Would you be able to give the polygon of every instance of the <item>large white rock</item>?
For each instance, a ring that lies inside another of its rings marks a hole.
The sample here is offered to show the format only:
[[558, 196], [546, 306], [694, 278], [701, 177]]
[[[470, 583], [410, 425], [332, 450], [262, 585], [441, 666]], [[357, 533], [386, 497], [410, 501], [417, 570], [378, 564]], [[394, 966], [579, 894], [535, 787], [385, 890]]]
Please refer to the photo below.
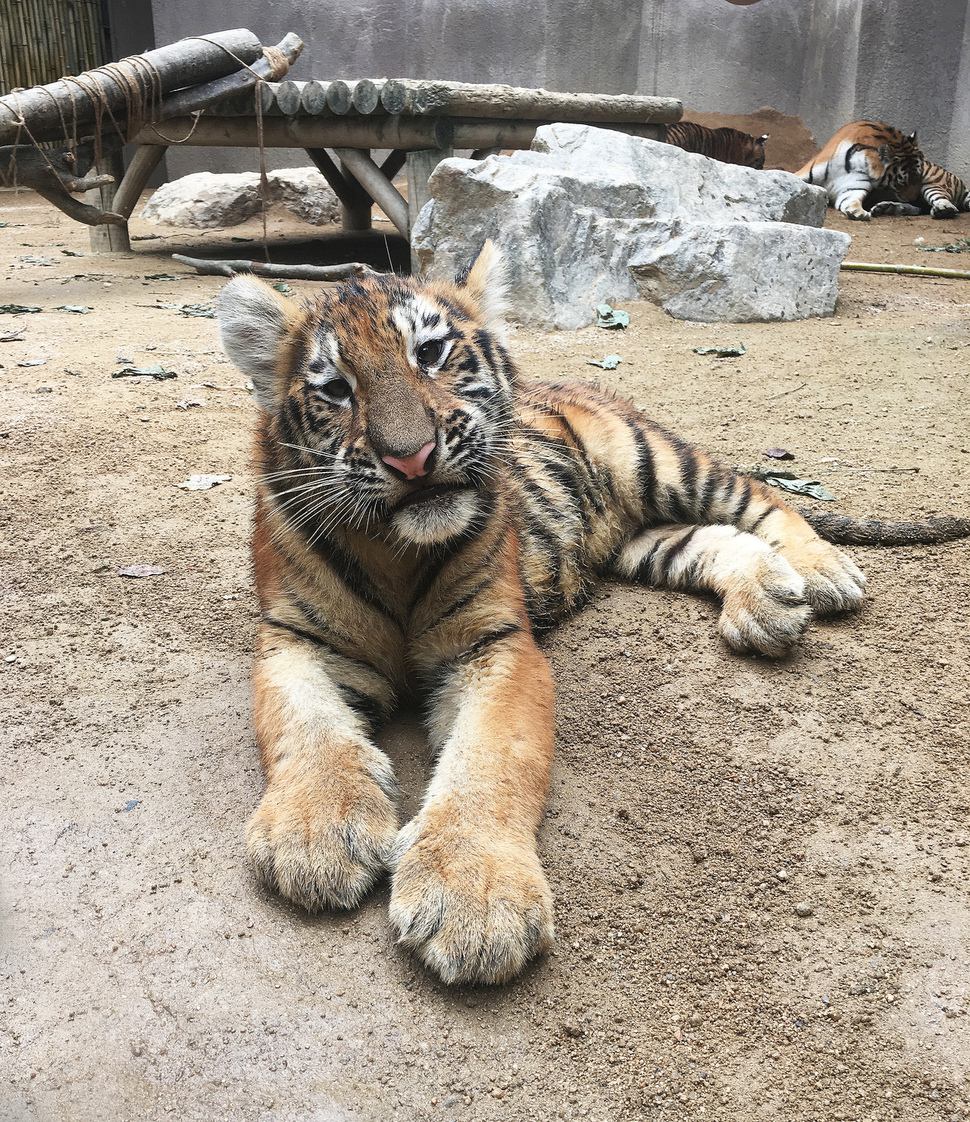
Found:
[[282, 205], [308, 223], [315, 225], [325, 225], [340, 222], [340, 206], [339, 201], [321, 173], [315, 167], [304, 167], [278, 170], [268, 174], [272, 201]]
[[580, 125], [556, 124], [538, 129], [532, 151], [478, 160], [443, 160], [430, 179], [431, 202], [422, 210], [411, 239], [421, 267], [436, 277], [452, 276], [468, 262], [486, 237], [500, 243], [508, 258], [514, 319], [533, 326], [575, 328], [592, 322], [597, 303], [641, 296], [654, 300], [678, 317], [708, 320], [790, 319], [832, 313], [837, 295], [838, 269], [849, 243], [848, 235], [820, 229], [827, 205], [824, 192], [785, 172], [763, 172], [720, 163], [661, 143]]
[[237, 225], [256, 214], [259, 208], [259, 175], [254, 173], [222, 174], [200, 172], [188, 175], [162, 185], [156, 189], [142, 210], [142, 217], [150, 222], [169, 225], [202, 228], [214, 228]]
[[836, 308], [838, 271], [851, 239], [845, 233], [776, 222], [688, 225], [659, 245], [655, 239], [631, 255], [627, 262], [639, 295], [660, 305], [673, 316], [687, 320], [745, 322], [771, 320], [791, 320], [832, 314]]
[[[259, 193], [259, 173], [217, 174], [200, 171], [159, 186], [143, 208], [142, 217], [151, 222], [182, 227], [217, 228], [236, 225], [259, 213], [261, 204]], [[281, 205], [312, 225], [326, 225], [339, 220], [339, 202], [319, 170], [309, 167], [284, 169], [268, 173], [268, 208]]]

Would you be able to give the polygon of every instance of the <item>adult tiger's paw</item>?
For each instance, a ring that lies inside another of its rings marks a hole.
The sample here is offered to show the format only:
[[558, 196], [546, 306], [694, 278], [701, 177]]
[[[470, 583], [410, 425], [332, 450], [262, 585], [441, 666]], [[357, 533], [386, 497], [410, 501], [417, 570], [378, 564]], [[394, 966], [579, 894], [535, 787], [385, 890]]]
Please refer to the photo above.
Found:
[[758, 653], [775, 656], [783, 655], [801, 638], [811, 618], [811, 608], [805, 596], [805, 581], [779, 553], [769, 552], [758, 556], [753, 569], [734, 580], [724, 596], [718, 627], [723, 638], [735, 650], [741, 653]]
[[419, 816], [401, 831], [394, 855], [390, 918], [402, 944], [412, 949], [446, 984], [501, 983], [517, 975], [530, 960], [550, 947], [554, 936], [551, 894], [532, 843], [513, 842], [484, 832], [463, 833], [454, 828], [435, 831]]
[[805, 596], [816, 614], [824, 616], [856, 610], [864, 599], [866, 578], [850, 557], [828, 542], [816, 538], [783, 547], [780, 551], [805, 581]]
[[281, 779], [270, 785], [247, 827], [247, 849], [257, 877], [269, 888], [312, 913], [325, 909], [347, 909], [356, 906], [377, 878], [387, 867], [398, 829], [397, 813], [388, 795], [368, 773], [360, 772], [329, 777], [327, 782], [291, 782]]

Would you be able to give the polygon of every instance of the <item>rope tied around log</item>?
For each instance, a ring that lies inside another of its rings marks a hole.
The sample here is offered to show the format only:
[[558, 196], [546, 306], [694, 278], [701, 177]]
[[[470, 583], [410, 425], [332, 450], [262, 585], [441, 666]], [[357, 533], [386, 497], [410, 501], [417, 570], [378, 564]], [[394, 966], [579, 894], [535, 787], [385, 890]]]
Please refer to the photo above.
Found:
[[[13, 187], [19, 187], [17, 153], [22, 137], [26, 136], [51, 178], [51, 185], [39, 182], [25, 183], [66, 212], [91, 224], [124, 224], [123, 215], [84, 206], [70, 199], [70, 193], [114, 183], [112, 175], [94, 175], [83, 179], [70, 172], [78, 170], [80, 142], [78, 137], [79, 119], [77, 94], [84, 95], [93, 111], [93, 162], [89, 150], [85, 161], [103, 165], [106, 113], [116, 137], [122, 144], [132, 141], [148, 123], [163, 120], [163, 80], [152, 60], [143, 55], [133, 55], [76, 75], [65, 75], [52, 84], [61, 86], [71, 107], [69, 115], [49, 87], [35, 87], [40, 94], [53, 103], [65, 145], [58, 158], [68, 170], [57, 167], [30, 128], [19, 95], [27, 90], [14, 90], [11, 111], [16, 130], [8, 177]], [[187, 41], [203, 42], [227, 55], [240, 69], [252, 75], [260, 177], [259, 195], [262, 215], [264, 256], [269, 259], [266, 211], [270, 192], [266, 166], [262, 106], [262, 86], [268, 81], [277, 81], [289, 71], [291, 62], [283, 48], [290, 36], [278, 46], [259, 46], [267, 74], [262, 74], [219, 39], [205, 35], [187, 37]], [[168, 146], [189, 143], [207, 108], [191, 110], [192, 124], [182, 138], [165, 135], [154, 122], [151, 127]], [[119, 123], [107, 94], [110, 82], [116, 104], [119, 92], [124, 106], [124, 123]], [[298, 40], [297, 55], [303, 46]]]

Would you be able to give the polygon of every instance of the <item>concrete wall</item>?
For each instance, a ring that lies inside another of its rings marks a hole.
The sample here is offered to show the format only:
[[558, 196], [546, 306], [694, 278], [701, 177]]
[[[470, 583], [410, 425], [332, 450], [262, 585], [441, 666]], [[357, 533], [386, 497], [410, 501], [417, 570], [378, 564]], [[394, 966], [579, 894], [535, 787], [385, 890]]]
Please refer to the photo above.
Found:
[[[606, 92], [656, 93], [677, 96], [698, 110], [745, 113], [765, 105], [802, 117], [821, 142], [853, 116], [872, 115], [918, 132], [927, 155], [961, 173], [970, 175], [970, 2], [966, 0], [767, 0], [741, 7], [722, 0], [641, 0], [640, 4], [571, 0], [306, 0], [109, 0], [120, 33], [127, 20], [142, 18], [150, 5], [157, 43], [228, 26], [248, 26], [269, 43], [293, 29], [308, 42], [293, 77], [424, 76]], [[201, 168], [239, 170], [257, 166], [253, 152], [172, 149], [167, 162], [173, 176]], [[298, 153], [276, 154], [274, 165], [305, 162]]]

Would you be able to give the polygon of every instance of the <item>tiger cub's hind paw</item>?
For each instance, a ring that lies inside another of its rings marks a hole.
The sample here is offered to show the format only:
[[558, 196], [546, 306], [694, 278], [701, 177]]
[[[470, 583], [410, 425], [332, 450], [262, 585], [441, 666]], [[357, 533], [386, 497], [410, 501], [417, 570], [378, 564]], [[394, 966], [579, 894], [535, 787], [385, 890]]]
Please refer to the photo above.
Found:
[[782, 548], [781, 552], [802, 577], [805, 584], [805, 596], [817, 616], [828, 616], [858, 609], [864, 599], [866, 578], [850, 557], [821, 538]]
[[811, 618], [811, 607], [805, 596], [805, 582], [790, 564], [776, 552], [760, 556], [755, 572], [738, 578], [724, 596], [722, 612], [718, 624], [721, 635], [731, 648], [741, 653], [758, 653], [777, 657], [786, 654], [800, 639]]

